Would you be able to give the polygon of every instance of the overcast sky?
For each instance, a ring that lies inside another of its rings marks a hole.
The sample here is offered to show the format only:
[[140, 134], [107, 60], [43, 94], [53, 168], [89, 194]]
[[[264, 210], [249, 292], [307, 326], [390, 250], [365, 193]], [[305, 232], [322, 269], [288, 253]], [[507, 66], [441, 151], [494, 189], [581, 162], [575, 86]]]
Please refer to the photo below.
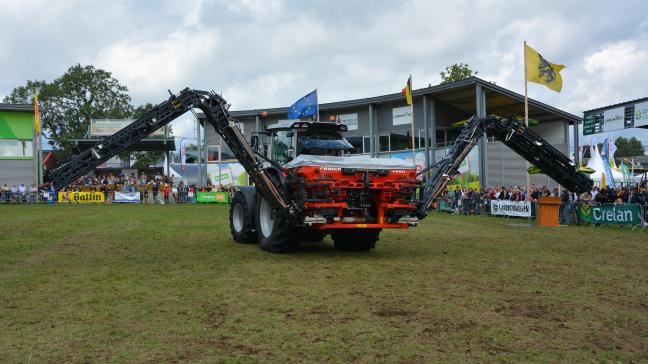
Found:
[[[286, 106], [313, 89], [318, 88], [320, 103], [399, 92], [410, 73], [415, 89], [440, 82], [439, 73], [448, 65], [459, 62], [468, 63], [484, 79], [523, 94], [523, 43], [524, 39], [550, 61], [567, 65], [561, 73], [564, 80], [563, 92], [558, 94], [540, 85], [530, 84], [529, 93], [531, 97], [581, 116], [583, 110], [648, 96], [648, 2], [644, 1], [352, 1], [348, 0], [296, 1], [269, 0], [95, 1], [48, 1], [0, 0], [0, 70], [0, 98], [28, 79], [54, 80], [75, 63], [91, 64], [110, 72], [128, 88], [135, 104], [158, 103], [167, 97], [167, 88], [176, 91], [187, 86], [221, 92], [234, 109], [260, 108]], [[187, 116], [175, 126], [176, 135], [190, 136], [192, 132]]]

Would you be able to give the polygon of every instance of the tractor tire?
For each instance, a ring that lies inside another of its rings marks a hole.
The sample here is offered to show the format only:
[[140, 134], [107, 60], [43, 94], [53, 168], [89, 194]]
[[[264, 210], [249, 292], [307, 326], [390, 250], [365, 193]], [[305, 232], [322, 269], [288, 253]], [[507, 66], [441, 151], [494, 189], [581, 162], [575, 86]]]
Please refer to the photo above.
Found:
[[344, 251], [352, 251], [359, 252], [368, 251], [375, 248], [375, 243], [379, 240], [379, 236], [381, 229], [337, 229], [331, 233], [331, 237], [334, 242], [334, 245], [336, 249]]
[[247, 244], [258, 243], [257, 236], [255, 229], [256, 227], [254, 213], [254, 191], [246, 191], [238, 190], [234, 195], [230, 207], [230, 228], [233, 239], [238, 243]]
[[256, 207], [255, 211], [256, 219], [256, 227], [258, 239], [262, 249], [274, 253], [281, 253], [292, 252], [298, 249], [303, 231], [297, 228], [288, 226], [284, 217], [277, 211], [273, 207], [266, 199], [259, 195], [256, 196]]

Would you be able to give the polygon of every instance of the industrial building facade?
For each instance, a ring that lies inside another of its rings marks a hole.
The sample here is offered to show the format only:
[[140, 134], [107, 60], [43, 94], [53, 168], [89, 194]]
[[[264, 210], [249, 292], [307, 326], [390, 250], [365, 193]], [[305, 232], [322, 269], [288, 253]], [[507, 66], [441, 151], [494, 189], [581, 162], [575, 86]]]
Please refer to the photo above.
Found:
[[[478, 78], [473, 77], [461, 81], [413, 90], [413, 116], [416, 150], [416, 162], [422, 169], [444, 156], [448, 147], [460, 129], [457, 123], [474, 115], [483, 116], [492, 114], [502, 116], [515, 115], [519, 117], [524, 115], [524, 96]], [[412, 114], [401, 93], [331, 103], [319, 104], [319, 113], [321, 122], [338, 121], [347, 124], [349, 129], [345, 136], [355, 148], [357, 153], [375, 157], [412, 159], [411, 140]], [[502, 143], [484, 137], [469, 156], [465, 170], [478, 177], [480, 187], [503, 185], [526, 185], [526, 162]], [[531, 128], [559, 150], [569, 156], [569, 125], [580, 123], [579, 117], [534, 100], [529, 99], [529, 117], [533, 122]], [[250, 140], [253, 133], [263, 131], [266, 126], [287, 118], [288, 107], [232, 111], [231, 115], [240, 125], [246, 139]], [[222, 144], [219, 137], [210, 126], [205, 131], [205, 146], [217, 146]], [[556, 183], [545, 175], [537, 174], [532, 176], [532, 184], [556, 187]], [[223, 161], [231, 157], [226, 146], [220, 145]], [[578, 145], [578, 133], [574, 133], [573, 145]]]

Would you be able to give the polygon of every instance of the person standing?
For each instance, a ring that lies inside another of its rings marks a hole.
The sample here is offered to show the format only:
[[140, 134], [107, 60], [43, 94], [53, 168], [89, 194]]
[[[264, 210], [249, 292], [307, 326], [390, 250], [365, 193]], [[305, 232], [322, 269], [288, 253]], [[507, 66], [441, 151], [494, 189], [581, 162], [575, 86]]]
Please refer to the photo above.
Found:
[[164, 185], [163, 192], [164, 199], [164, 203], [167, 204], [169, 203], [170, 188], [168, 184], [169, 183], [165, 183]]
[[153, 204], [157, 204], [159, 203], [158, 196], [159, 188], [159, 184], [156, 180], [152, 185], [153, 200]]

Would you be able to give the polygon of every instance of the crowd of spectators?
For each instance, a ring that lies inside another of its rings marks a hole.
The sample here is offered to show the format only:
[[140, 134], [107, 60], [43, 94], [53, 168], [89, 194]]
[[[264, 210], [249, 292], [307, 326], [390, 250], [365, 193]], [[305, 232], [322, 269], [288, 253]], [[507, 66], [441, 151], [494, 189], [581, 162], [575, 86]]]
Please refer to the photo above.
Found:
[[[212, 185], [198, 186], [181, 182], [175, 182], [173, 177], [162, 176], [159, 172], [154, 175], [148, 176], [144, 173], [138, 176], [133, 173], [129, 177], [125, 174], [118, 175], [110, 174], [88, 175], [82, 177], [62, 190], [62, 192], [104, 192], [106, 201], [110, 203], [114, 195], [113, 192], [120, 192], [129, 193], [140, 192], [140, 202], [157, 204], [162, 203], [189, 203], [196, 202], [195, 193], [200, 191], [205, 192], [228, 192], [232, 194], [235, 186], [229, 185]], [[55, 187], [47, 182], [37, 187], [35, 184], [30, 187], [5, 185], [0, 188], [0, 203], [34, 203], [57, 199]]]

